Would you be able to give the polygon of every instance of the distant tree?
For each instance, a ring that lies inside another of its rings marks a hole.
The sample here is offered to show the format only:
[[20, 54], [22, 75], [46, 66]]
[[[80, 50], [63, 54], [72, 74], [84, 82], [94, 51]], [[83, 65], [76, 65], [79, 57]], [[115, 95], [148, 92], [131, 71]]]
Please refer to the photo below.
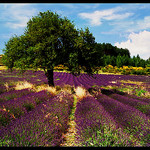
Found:
[[128, 64], [129, 66], [133, 66], [133, 61], [131, 57], [128, 59]]
[[123, 50], [123, 55], [125, 55], [129, 57], [130, 59], [130, 53], [128, 49], [126, 48], [124, 49]]
[[112, 66], [116, 66], [116, 57], [115, 56], [111, 56], [111, 64]]
[[116, 50], [114, 46], [113, 46], [109, 43], [103, 43], [102, 45], [104, 52], [105, 55], [117, 56]]
[[145, 68], [146, 66], [146, 61], [144, 59], [140, 59], [140, 65], [139, 63], [140, 67], [141, 67]]
[[111, 65], [112, 64], [111, 61], [111, 56], [109, 55], [104, 55], [104, 66]]
[[116, 66], [119, 67], [123, 66], [122, 63], [122, 58], [120, 54], [119, 54], [116, 59]]
[[129, 59], [130, 59], [128, 55], [124, 55], [124, 65], [128, 66], [129, 64]]
[[[4, 60], [6, 65], [10, 68], [17, 67], [21, 69], [21, 70], [25, 70], [29, 68], [33, 68], [35, 69], [41, 68], [45, 71], [45, 75], [47, 76], [49, 86], [54, 86], [53, 74], [53, 70], [54, 66], [61, 64], [68, 66], [71, 73], [76, 74], [80, 74], [81, 69], [90, 74], [94, 73], [91, 67], [93, 67], [95, 63], [94, 58], [95, 53], [94, 49], [95, 45], [95, 39], [87, 27], [84, 32], [84, 30], [77, 30], [72, 22], [65, 17], [61, 18], [58, 14], [48, 11], [46, 12], [41, 12], [36, 16], [32, 18], [28, 21], [27, 26], [23, 35], [19, 37], [13, 38], [13, 40], [9, 40], [4, 51], [5, 53], [5, 58]], [[12, 42], [17, 38], [16, 43]], [[17, 44], [20, 46], [17, 48]], [[8, 61], [5, 59], [9, 59]], [[9, 61], [11, 62], [9, 65]]]
[[103, 66], [104, 64], [104, 59], [103, 55], [104, 57], [104, 52], [102, 46], [103, 45], [99, 43], [95, 43], [95, 47], [94, 48], [95, 52], [94, 55], [96, 55], [92, 57], [94, 58], [96, 62], [95, 62], [97, 66]]
[[136, 59], [137, 57], [137, 67], [140, 67], [140, 61], [141, 59], [138, 53]]
[[146, 66], [150, 66], [150, 56], [145, 62]]
[[133, 56], [132, 61], [133, 59], [133, 66], [138, 67], [139, 61], [140, 60], [139, 57]]

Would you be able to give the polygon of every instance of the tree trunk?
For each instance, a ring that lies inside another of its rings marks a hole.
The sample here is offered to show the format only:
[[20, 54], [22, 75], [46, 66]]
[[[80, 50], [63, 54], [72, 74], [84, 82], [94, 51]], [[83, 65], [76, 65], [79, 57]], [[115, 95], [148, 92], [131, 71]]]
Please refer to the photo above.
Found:
[[48, 82], [49, 87], [50, 86], [54, 86], [53, 73], [53, 69], [48, 69], [46, 73], [44, 74], [47, 76]]

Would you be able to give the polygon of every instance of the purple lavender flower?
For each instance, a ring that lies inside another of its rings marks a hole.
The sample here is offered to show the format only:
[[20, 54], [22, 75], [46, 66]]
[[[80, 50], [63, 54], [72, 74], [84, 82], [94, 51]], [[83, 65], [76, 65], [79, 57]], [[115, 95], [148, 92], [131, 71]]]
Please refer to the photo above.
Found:
[[149, 124], [149, 118], [144, 114], [138, 110], [128, 105], [122, 103], [116, 100], [105, 95], [102, 94], [98, 96], [97, 99], [109, 113], [113, 116], [117, 123], [121, 125], [124, 129], [131, 129], [127, 131], [133, 132], [131, 133], [139, 139], [144, 138], [148, 139], [148, 134], [150, 133]]
[[[132, 145], [136, 145], [132, 139], [129, 143], [129, 135], [124, 133], [122, 129], [120, 128], [121, 126], [114, 120], [113, 116], [108, 113], [104, 108], [94, 97], [90, 96], [87, 97], [82, 100], [82, 101], [77, 103], [75, 114], [76, 129], [77, 129], [76, 135], [77, 143], [81, 143], [84, 145], [86, 145], [86, 143], [92, 136], [95, 140], [99, 140], [97, 142], [100, 146], [104, 142], [108, 140], [106, 136], [107, 133], [105, 133], [107, 129], [109, 135], [110, 130], [115, 137], [116, 135], [119, 137], [118, 141], [118, 145], [122, 143], [124, 145], [130, 146]], [[103, 137], [103, 138], [99, 139], [100, 134]], [[105, 145], [109, 146], [109, 142], [108, 145], [105, 142]], [[114, 142], [113, 140], [112, 138], [112, 142]], [[98, 131], [99, 133], [96, 132]]]
[[76, 120], [75, 118], [76, 125], [77, 123], [78, 134], [80, 134], [85, 131], [83, 130], [88, 128], [90, 127], [91, 129], [98, 128], [102, 130], [104, 129], [102, 128], [106, 123], [109, 126], [114, 126], [114, 128], [117, 128], [118, 126], [115, 122], [112, 116], [107, 112], [106, 111], [102, 105], [93, 97], [91, 96], [89, 96], [85, 98], [79, 103], [78, 101], [76, 108], [75, 115]]
[[32, 91], [28, 89], [23, 89], [21, 90], [14, 90], [3, 93], [0, 95], [0, 102], [3, 102], [8, 101], [12, 99], [22, 97], [20, 96], [26, 95], [30, 93], [32, 93]]
[[66, 95], [64, 96], [62, 92], [58, 97], [58, 95], [53, 98], [48, 99], [42, 103], [40, 104], [34, 109], [29, 112], [24, 116], [19, 117], [21, 118], [16, 119], [6, 126], [6, 128], [2, 128], [2, 130], [0, 130], [2, 142], [6, 139], [11, 141], [5, 145], [8, 146], [57, 146], [61, 143], [62, 139], [61, 138], [62, 132], [64, 132], [65, 131], [67, 126], [66, 125], [68, 121], [70, 112], [70, 108], [73, 104], [73, 97], [70, 95]]
[[117, 100], [122, 103], [129, 105], [141, 111], [146, 114], [146, 115], [150, 117], [150, 105], [147, 105], [149, 104], [135, 99], [124, 96], [117, 94], [111, 94], [110, 97], [112, 97], [112, 98]]

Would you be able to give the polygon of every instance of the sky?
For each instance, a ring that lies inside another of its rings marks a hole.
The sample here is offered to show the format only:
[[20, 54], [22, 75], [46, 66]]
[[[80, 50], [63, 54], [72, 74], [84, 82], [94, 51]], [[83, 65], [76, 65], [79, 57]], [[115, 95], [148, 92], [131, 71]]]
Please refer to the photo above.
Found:
[[19, 36], [23, 34], [27, 25], [27, 23], [32, 17], [37, 16], [39, 12], [44, 12], [48, 10], [58, 13], [62, 18], [66, 17], [75, 24], [75, 27], [79, 29], [85, 29], [87, 26], [95, 38], [95, 41], [99, 43], [109, 43], [120, 48], [126, 48], [130, 51], [131, 57], [139, 55], [142, 59], [148, 59], [150, 56], [150, 3], [0, 3], [0, 54], [4, 54], [3, 53], [2, 49], [4, 49], [7, 42], [11, 37], [15, 35], [15, 34]]

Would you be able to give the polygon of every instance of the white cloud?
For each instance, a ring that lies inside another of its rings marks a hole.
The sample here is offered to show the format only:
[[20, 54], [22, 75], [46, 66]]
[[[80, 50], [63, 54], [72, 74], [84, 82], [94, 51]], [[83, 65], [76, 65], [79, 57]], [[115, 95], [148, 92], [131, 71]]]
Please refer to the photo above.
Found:
[[[139, 15], [137, 11], [142, 11], [142, 9], [149, 9], [150, 7], [150, 5], [144, 4], [140, 5], [142, 4], [123, 4], [125, 5], [120, 5], [111, 9], [108, 9], [100, 10], [89, 13], [83, 12], [85, 13], [80, 13], [78, 14], [81, 18], [86, 19], [90, 22], [90, 25], [94, 26], [98, 26], [108, 21], [109, 26], [111, 27], [109, 31], [104, 31], [101, 33], [106, 34], [111, 34], [118, 33], [122, 32], [123, 34], [125, 33], [138, 32], [142, 30], [149, 30], [150, 28], [150, 16], [146, 16], [142, 18], [139, 19], [138, 16]], [[131, 16], [133, 17], [130, 17]]]
[[121, 8], [119, 7], [115, 7], [117, 8], [109, 9], [105, 10], [95, 11], [92, 13], [79, 13], [79, 16], [84, 19], [88, 19], [90, 20], [90, 24], [94, 26], [97, 26], [102, 24], [102, 20], [115, 20], [113, 19], [117, 20], [124, 19], [134, 14], [132, 13], [126, 13], [118, 14], [117, 12], [121, 11]]
[[0, 18], [4, 20], [6, 20], [8, 21], [5, 21], [5, 25], [10, 28], [15, 29], [22, 28], [26, 26], [28, 21], [29, 21], [30, 18], [36, 14], [37, 14], [37, 10], [34, 8], [32, 8], [30, 4], [4, 4], [3, 11], [4, 12], [1, 12]]
[[128, 17], [132, 14], [130, 13], [127, 13], [123, 14], [113, 14], [109, 16], [104, 17], [104, 19], [109, 20], [118, 19], [118, 20], [127, 18]]
[[105, 34], [118, 34], [119, 32], [119, 35], [123, 35], [123, 37], [127, 37], [127, 35], [128, 35], [132, 32], [139, 32], [145, 30], [150, 30], [150, 16], [146, 16], [142, 19], [134, 20], [135, 19], [129, 20], [122, 20], [121, 22], [121, 20], [110, 22], [109, 25], [113, 28], [108, 31], [103, 31], [100, 33]]
[[[70, 9], [94, 9], [97, 8], [100, 4], [98, 3], [97, 4], [94, 4], [94, 3], [86, 3], [85, 5], [84, 3], [66, 3], [66, 4], [60, 4], [61, 5], [65, 7], [70, 8]], [[59, 5], [59, 4], [58, 5]]]
[[[121, 28], [125, 27], [126, 28], [124, 28], [126, 32], [138, 32], [138, 31], [150, 29], [150, 16], [146, 16], [142, 19], [140, 19], [132, 21], [128, 21], [126, 24], [126, 27], [124, 25], [126, 23], [123, 22], [118, 23], [120, 22], [117, 22], [113, 24], [115, 25], [119, 25], [120, 29]], [[132, 22], [132, 24], [130, 23]], [[127, 24], [128, 22], [128, 26]]]
[[146, 16], [145, 18], [144, 16], [144, 20], [141, 20], [137, 22], [137, 27], [140, 29], [146, 29], [150, 28], [150, 16]]
[[146, 59], [148, 59], [150, 56], [150, 32], [145, 30], [138, 33], [135, 33], [133, 32], [129, 34], [128, 39], [129, 40], [119, 43], [120, 42], [116, 42], [114, 45], [118, 47], [119, 48], [127, 48], [130, 52], [132, 57], [133, 56], [137, 56], [137, 54], [139, 54], [141, 58]]

